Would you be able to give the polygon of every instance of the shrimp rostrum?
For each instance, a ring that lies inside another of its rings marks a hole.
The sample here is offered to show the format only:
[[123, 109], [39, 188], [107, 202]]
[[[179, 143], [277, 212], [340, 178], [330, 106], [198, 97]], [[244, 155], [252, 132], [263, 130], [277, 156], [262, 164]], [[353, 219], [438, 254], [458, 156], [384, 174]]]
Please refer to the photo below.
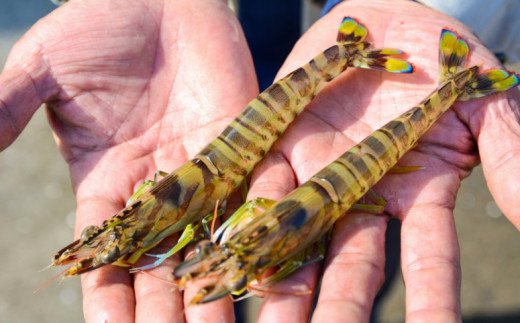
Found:
[[333, 227], [335, 221], [355, 205], [386, 173], [392, 169], [403, 155], [415, 146], [420, 137], [430, 128], [435, 121], [457, 101], [464, 101], [507, 90], [520, 84], [518, 75], [499, 69], [488, 70], [480, 73], [477, 66], [463, 68], [469, 52], [467, 43], [451, 30], [443, 30], [440, 39], [440, 85], [422, 102], [374, 132], [316, 174], [308, 181], [271, 206], [267, 205], [261, 211], [255, 206], [243, 207], [237, 217], [249, 219], [247, 225], [240, 224], [241, 220], [235, 220], [234, 228], [225, 230], [228, 234], [218, 244], [212, 241], [201, 241], [196, 248], [195, 256], [175, 268], [175, 275], [181, 287], [192, 279], [203, 277], [209, 280], [193, 299], [191, 303], [205, 303], [232, 293], [237, 294], [243, 292], [255, 279], [264, 282], [267, 269], [274, 267], [283, 268], [289, 262], [315, 243]]
[[[111, 263], [123, 265], [134, 264], [144, 252], [155, 246], [166, 237], [183, 230], [212, 212], [217, 201], [223, 202], [238, 187], [289, 125], [311, 101], [325, 84], [336, 77], [349, 67], [383, 70], [396, 73], [410, 73], [413, 67], [407, 62], [390, 56], [401, 54], [399, 50], [389, 49], [371, 50], [366, 39], [367, 29], [352, 18], [345, 18], [340, 26], [337, 43], [316, 56], [309, 62], [276, 82], [252, 100], [221, 134], [192, 159], [156, 183], [134, 195], [127, 207], [98, 226], [90, 226], [84, 229], [80, 238], [58, 252], [51, 265], [72, 265], [64, 276], [80, 274]], [[178, 250], [191, 239], [186, 239], [176, 245], [173, 250]], [[158, 265], [165, 257], [153, 264]]]

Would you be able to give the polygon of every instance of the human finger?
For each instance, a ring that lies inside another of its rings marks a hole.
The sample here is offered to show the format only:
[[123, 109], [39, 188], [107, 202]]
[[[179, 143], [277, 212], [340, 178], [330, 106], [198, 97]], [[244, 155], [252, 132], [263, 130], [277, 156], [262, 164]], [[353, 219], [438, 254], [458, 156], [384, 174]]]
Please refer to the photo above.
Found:
[[40, 105], [54, 94], [56, 90], [49, 80], [47, 70], [42, 65], [41, 58], [36, 54], [29, 54], [21, 53], [14, 48], [11, 55], [20, 54], [25, 54], [27, 60], [23, 66], [16, 64], [7, 65], [5, 69], [0, 76], [0, 130], [2, 134], [0, 137], [0, 151], [6, 148], [17, 138]]
[[[261, 288], [262, 292], [258, 292], [264, 296], [261, 308], [259, 312], [258, 322], [285, 322], [290, 321], [299, 322], [307, 320], [316, 284], [319, 266], [316, 264], [301, 269], [274, 285]], [[284, 155], [280, 152], [276, 150], [266, 156], [262, 163], [256, 168], [253, 174], [251, 188], [249, 192], [249, 198], [262, 197], [278, 200], [282, 198], [290, 192], [296, 186], [296, 179], [290, 164]], [[255, 292], [254, 286], [251, 292]]]
[[478, 122], [473, 122], [472, 126], [476, 135], [484, 174], [491, 193], [500, 208], [513, 224], [520, 230], [520, 189], [520, 155], [520, 93], [516, 89], [485, 100], [489, 102], [482, 111], [481, 117], [475, 118]]
[[[455, 196], [455, 191], [449, 192], [442, 178], [437, 178], [430, 181], [419, 190], [413, 204], [402, 214], [401, 243], [401, 266], [406, 289], [406, 314], [407, 322], [453, 322], [460, 321], [460, 258], [458, 244], [453, 215], [453, 207]], [[439, 200], [432, 200], [432, 196]]]
[[347, 214], [336, 223], [331, 243], [328, 250], [325, 268], [323, 275], [318, 303], [313, 316], [313, 322], [333, 322], [347, 318], [353, 322], [369, 322], [372, 305], [375, 297], [384, 280], [384, 267], [385, 259], [384, 250], [386, 225], [388, 217], [381, 215], [355, 214]]
[[203, 304], [192, 304], [192, 300], [197, 294], [207, 283], [207, 279], [199, 279], [191, 282], [184, 290], [184, 298], [185, 316], [187, 322], [224, 322], [234, 322], [233, 300], [230, 296], [221, 298], [215, 301]]
[[[132, 280], [127, 268], [121, 268], [111, 265], [102, 267], [90, 272], [83, 274], [81, 278], [83, 294], [83, 309], [86, 322], [134, 322], [135, 301]], [[94, 219], [102, 214], [114, 214], [119, 210], [120, 206], [113, 202], [99, 198], [93, 198], [91, 199], [78, 201], [76, 231], [76, 236], [79, 235], [80, 229], [97, 222]]]
[[[136, 306], [135, 313], [135, 322], [184, 322], [184, 308], [182, 294], [174, 283], [173, 268], [180, 263], [178, 255], [166, 259], [158, 266], [149, 270], [136, 272], [134, 276], [133, 282]], [[150, 254], [160, 254], [168, 251], [170, 246], [174, 245], [178, 239], [178, 235], [166, 239], [157, 247], [149, 251]], [[145, 254], [135, 266], [141, 266], [146, 264], [154, 259]]]

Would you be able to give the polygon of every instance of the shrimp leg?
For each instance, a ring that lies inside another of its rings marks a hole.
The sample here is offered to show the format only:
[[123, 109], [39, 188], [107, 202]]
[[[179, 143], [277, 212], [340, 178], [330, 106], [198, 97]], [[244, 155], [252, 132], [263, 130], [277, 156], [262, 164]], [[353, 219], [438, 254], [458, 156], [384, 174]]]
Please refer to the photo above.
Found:
[[154, 177], [153, 180], [145, 180], [136, 190], [131, 197], [127, 200], [126, 204], [126, 208], [127, 207], [131, 205], [142, 196], [144, 192], [149, 191], [152, 187], [156, 185], [159, 179], [159, 177], [164, 177], [168, 175], [168, 173], [160, 170], [158, 170], [154, 173]]

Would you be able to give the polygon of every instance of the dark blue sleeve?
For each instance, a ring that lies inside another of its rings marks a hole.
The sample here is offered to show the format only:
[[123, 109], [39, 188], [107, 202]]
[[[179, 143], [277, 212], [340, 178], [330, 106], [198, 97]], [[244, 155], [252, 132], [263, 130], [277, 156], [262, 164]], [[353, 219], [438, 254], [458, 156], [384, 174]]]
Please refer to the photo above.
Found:
[[321, 16], [322, 14], [322, 16], [326, 14], [330, 11], [338, 4], [344, 0], [327, 0], [322, 10]]
[[252, 54], [259, 84], [261, 91], [271, 84], [277, 72], [287, 56], [300, 36], [301, 14], [301, 0], [241, 0], [239, 6], [239, 19], [245, 34], [250, 49]]

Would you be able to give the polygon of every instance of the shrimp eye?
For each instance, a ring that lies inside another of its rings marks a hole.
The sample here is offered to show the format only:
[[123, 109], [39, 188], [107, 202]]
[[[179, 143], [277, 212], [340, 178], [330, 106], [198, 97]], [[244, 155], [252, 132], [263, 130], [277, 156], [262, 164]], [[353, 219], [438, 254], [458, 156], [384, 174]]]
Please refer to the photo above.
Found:
[[114, 262], [119, 258], [120, 254], [120, 250], [118, 246], [114, 246], [114, 247], [110, 249], [101, 255], [100, 259], [102, 263], [107, 264], [113, 263]]

